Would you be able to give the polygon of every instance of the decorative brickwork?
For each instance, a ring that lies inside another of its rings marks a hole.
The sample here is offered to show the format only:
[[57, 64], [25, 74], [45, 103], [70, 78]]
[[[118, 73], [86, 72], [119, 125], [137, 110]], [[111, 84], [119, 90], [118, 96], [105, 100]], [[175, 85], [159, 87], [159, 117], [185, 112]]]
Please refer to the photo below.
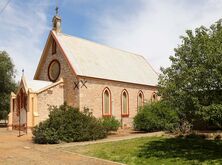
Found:
[[61, 49], [58, 45], [57, 48], [57, 50], [55, 54], [52, 55], [52, 49], [52, 38], [50, 38], [49, 45], [47, 45], [44, 57], [45, 57], [44, 61], [41, 65], [40, 71], [38, 77], [36, 77], [36, 80], [41, 80], [50, 81], [48, 77], [48, 68], [50, 64], [53, 60], [55, 60], [59, 61], [61, 70], [60, 69], [60, 74], [58, 80], [61, 78], [63, 78], [64, 82], [64, 99], [67, 104], [72, 106], [77, 107], [79, 106], [79, 100], [78, 95], [79, 97], [79, 92], [78, 90], [74, 90], [74, 82], [78, 81], [76, 75], [74, 75], [74, 74], [71, 67], [70, 66], [67, 62], [63, 54], [62, 53]]
[[[157, 87], [148, 86], [135, 84], [132, 84], [121, 82], [100, 79], [83, 77], [79, 80], [87, 80], [87, 88], [81, 88], [79, 89], [80, 97], [80, 110], [83, 110], [85, 106], [86, 107], [87, 107], [93, 111], [93, 115], [96, 117], [102, 117], [102, 92], [106, 86], [110, 89], [112, 97], [111, 103], [112, 105], [112, 115], [114, 116], [121, 121], [123, 126], [132, 126], [132, 122], [133, 118], [137, 113], [137, 99], [139, 91], [142, 91], [144, 95], [144, 102], [150, 102], [152, 97], [153, 92], [157, 90]], [[129, 116], [125, 117], [121, 116], [121, 94], [124, 89], [126, 89], [128, 93], [129, 97]]]
[[36, 122], [40, 122], [46, 120], [48, 118], [49, 110], [48, 111], [49, 106], [59, 106], [63, 104], [64, 103], [63, 96], [63, 85], [58, 85], [54, 87], [53, 87], [42, 92], [37, 95], [37, 103], [38, 121]]

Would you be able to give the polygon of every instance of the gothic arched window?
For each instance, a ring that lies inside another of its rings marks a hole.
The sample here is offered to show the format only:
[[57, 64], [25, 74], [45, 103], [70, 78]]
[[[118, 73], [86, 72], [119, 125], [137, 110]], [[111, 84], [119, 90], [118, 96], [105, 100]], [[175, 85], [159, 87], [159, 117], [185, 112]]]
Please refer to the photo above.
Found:
[[153, 101], [157, 101], [158, 99], [157, 93], [155, 92], [153, 92], [151, 98], [152, 103]]
[[57, 46], [55, 40], [53, 38], [52, 43], [52, 55], [55, 54], [56, 54], [57, 48]]
[[102, 97], [102, 112], [103, 116], [111, 116], [111, 93], [109, 89], [110, 88], [106, 88], [103, 90]]
[[137, 101], [138, 99], [137, 104], [137, 108], [139, 111], [139, 108], [143, 106], [144, 102], [144, 95], [142, 91], [139, 91]]
[[121, 94], [121, 112], [122, 116], [129, 116], [129, 99], [128, 92], [124, 89]]

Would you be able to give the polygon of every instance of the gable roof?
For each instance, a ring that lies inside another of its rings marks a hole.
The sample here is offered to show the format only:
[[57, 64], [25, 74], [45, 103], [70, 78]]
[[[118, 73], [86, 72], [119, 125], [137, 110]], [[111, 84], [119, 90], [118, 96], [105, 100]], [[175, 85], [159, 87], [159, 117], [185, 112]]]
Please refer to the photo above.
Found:
[[27, 80], [26, 83], [28, 88], [30, 89], [34, 92], [40, 91], [39, 90], [47, 87], [52, 84], [54, 84], [52, 82], [48, 81], [34, 80]]
[[17, 91], [19, 91], [22, 87], [23, 85], [27, 94], [29, 90], [30, 90], [35, 93], [39, 93], [45, 90], [57, 85], [61, 83], [63, 83], [63, 79], [61, 79], [58, 81], [54, 83], [50, 81], [34, 80], [26, 80], [25, 76], [23, 75], [21, 79], [21, 81], [19, 87]]
[[59, 45], [76, 75], [104, 79], [118, 81], [139, 84], [147, 85], [156, 86], [158, 82], [158, 75], [154, 70], [149, 64], [143, 56], [138, 55], [124, 51], [116, 49], [93, 42], [83, 39], [61, 33], [55, 33], [53, 30], [51, 33], [53, 37]]

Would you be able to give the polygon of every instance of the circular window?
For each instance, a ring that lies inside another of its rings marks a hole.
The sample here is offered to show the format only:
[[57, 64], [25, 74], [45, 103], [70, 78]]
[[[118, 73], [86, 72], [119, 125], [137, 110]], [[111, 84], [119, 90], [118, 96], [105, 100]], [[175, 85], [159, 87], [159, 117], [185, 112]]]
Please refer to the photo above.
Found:
[[48, 76], [51, 81], [56, 81], [58, 78], [60, 74], [60, 64], [57, 60], [53, 60], [50, 64], [48, 70]]

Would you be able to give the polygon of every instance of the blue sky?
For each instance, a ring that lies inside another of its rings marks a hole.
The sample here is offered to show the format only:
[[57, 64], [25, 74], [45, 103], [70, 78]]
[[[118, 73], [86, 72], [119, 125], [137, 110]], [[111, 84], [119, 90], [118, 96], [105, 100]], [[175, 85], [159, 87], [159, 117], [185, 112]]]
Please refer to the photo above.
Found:
[[[143, 55], [156, 70], [159, 71], [160, 66], [166, 67], [170, 65], [168, 58], [173, 54], [173, 50], [181, 42], [179, 36], [184, 35], [186, 29], [193, 29], [201, 25], [208, 26], [222, 17], [222, 0], [156, 0], [79, 0], [58, 0], [59, 12], [62, 18], [62, 32], [84, 38], [108, 45], [117, 48]], [[21, 70], [25, 69], [25, 74], [28, 79], [32, 79], [49, 32], [51, 29], [52, 18], [55, 13], [56, 0], [25, 0], [21, 1], [11, 0], [4, 12], [0, 14], [0, 50], [6, 50], [12, 58], [17, 70], [17, 74], [16, 79], [19, 80], [21, 75]], [[8, 0], [0, 0], [0, 10], [1, 10]]]

